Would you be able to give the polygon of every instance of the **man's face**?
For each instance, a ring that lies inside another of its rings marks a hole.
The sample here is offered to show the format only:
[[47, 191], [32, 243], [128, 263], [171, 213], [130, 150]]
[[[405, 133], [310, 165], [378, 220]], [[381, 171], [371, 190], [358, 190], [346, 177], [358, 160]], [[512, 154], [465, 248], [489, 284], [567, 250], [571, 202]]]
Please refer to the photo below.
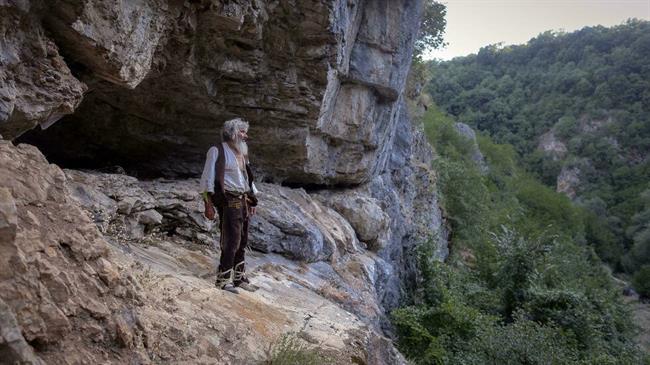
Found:
[[242, 129], [238, 131], [238, 135], [241, 141], [247, 141], [248, 138], [247, 131]]

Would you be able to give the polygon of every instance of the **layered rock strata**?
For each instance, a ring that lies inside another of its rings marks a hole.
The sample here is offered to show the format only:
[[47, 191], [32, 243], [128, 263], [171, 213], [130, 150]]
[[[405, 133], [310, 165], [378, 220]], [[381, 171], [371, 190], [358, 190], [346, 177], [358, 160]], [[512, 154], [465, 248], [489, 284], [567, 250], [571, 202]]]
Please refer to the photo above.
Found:
[[[257, 143], [252, 155], [261, 176], [268, 181], [306, 184], [351, 185], [367, 182], [385, 168], [400, 109], [400, 101], [407, 74], [421, 6], [421, 1], [393, 0], [370, 1], [314, 0], [269, 2], [257, 1], [219, 2], [136, 1], [133, 5], [111, 6], [92, 0], [78, 2], [61, 0], [48, 3], [42, 23], [69, 61], [74, 61], [76, 73], [90, 88], [77, 112], [45, 132], [34, 132], [24, 140], [38, 145], [53, 159], [82, 165], [100, 158], [107, 163], [119, 164], [152, 174], [193, 175], [199, 173], [204, 152], [219, 139], [218, 131], [223, 121], [236, 115], [251, 120], [251, 137]], [[68, 143], [80, 138], [89, 143]]]

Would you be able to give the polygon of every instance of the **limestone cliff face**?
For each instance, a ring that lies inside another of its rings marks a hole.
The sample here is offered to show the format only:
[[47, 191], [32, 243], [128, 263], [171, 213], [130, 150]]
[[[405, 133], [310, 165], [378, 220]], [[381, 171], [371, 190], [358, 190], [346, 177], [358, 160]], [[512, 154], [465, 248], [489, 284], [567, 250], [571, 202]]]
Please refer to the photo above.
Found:
[[[79, 109], [39, 137], [43, 148], [54, 151], [60, 159], [101, 158], [158, 174], [191, 176], [199, 171], [205, 151], [219, 139], [218, 131], [224, 120], [241, 115], [251, 121], [251, 136], [257, 145], [252, 154], [260, 173], [270, 181], [315, 184], [357, 184], [368, 181], [385, 167], [395, 129], [422, 2], [407, 0], [355, 1], [342, 0], [258, 1], [135, 1], [111, 7], [100, 1], [60, 1], [46, 2], [42, 15], [43, 25], [66, 58], [74, 62], [75, 75], [90, 87]], [[92, 142], [63, 150], [60, 146], [81, 139]], [[12, 138], [19, 134], [0, 127], [0, 133]], [[19, 124], [14, 129], [24, 131], [33, 125]]]
[[[430, 239], [438, 243], [437, 259], [447, 257], [446, 232], [438, 203], [430, 149], [421, 131], [411, 125], [403, 93], [422, 1], [380, 0], [208, 1], [143, 0], [109, 3], [100, 0], [0, 1], [0, 29], [6, 34], [0, 48], [0, 163], [0, 309], [0, 353], [15, 361], [137, 363], [182, 362], [245, 364], [265, 359], [268, 346], [284, 332], [296, 332], [304, 341], [319, 345], [339, 363], [398, 364], [405, 361], [390, 342], [387, 314], [418, 281], [414, 254], [417, 245]], [[239, 115], [251, 120], [251, 158], [261, 182], [259, 212], [251, 221], [250, 269], [262, 289], [254, 294], [234, 297], [213, 288], [214, 262], [219, 253], [217, 229], [203, 219], [197, 181], [207, 148], [216, 142], [223, 121]], [[127, 175], [62, 169], [49, 163], [39, 150], [50, 160], [66, 166], [101, 168], [117, 164], [141, 176], [152, 175], [166, 178], [142, 181]], [[29, 130], [38, 124], [46, 130]]]

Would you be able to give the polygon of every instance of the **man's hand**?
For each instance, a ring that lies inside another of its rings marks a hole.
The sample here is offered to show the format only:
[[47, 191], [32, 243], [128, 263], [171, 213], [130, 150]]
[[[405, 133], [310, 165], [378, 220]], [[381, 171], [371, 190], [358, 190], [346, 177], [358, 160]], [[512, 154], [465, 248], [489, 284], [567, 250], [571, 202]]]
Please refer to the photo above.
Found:
[[204, 215], [207, 219], [212, 220], [216, 219], [215, 218], [215, 211], [214, 207], [211, 202], [205, 201], [204, 202], [205, 209], [204, 210]]

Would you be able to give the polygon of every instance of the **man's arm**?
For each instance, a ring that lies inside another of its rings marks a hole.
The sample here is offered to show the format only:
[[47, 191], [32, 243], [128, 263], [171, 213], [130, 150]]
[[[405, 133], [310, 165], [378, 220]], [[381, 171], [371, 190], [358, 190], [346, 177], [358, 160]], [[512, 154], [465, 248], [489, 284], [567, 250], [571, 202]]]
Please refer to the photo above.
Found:
[[206, 160], [200, 182], [200, 189], [203, 201], [204, 201], [204, 213], [205, 217], [211, 220], [215, 220], [215, 216], [214, 205], [213, 207], [211, 196], [214, 192], [215, 170], [215, 166], [218, 156], [218, 149], [215, 147], [211, 147], [206, 154]]
[[203, 195], [204, 207], [204, 215], [207, 219], [212, 220], [216, 219], [215, 218], [215, 209], [212, 203], [211, 197], [211, 193], [205, 192], [201, 195]]

